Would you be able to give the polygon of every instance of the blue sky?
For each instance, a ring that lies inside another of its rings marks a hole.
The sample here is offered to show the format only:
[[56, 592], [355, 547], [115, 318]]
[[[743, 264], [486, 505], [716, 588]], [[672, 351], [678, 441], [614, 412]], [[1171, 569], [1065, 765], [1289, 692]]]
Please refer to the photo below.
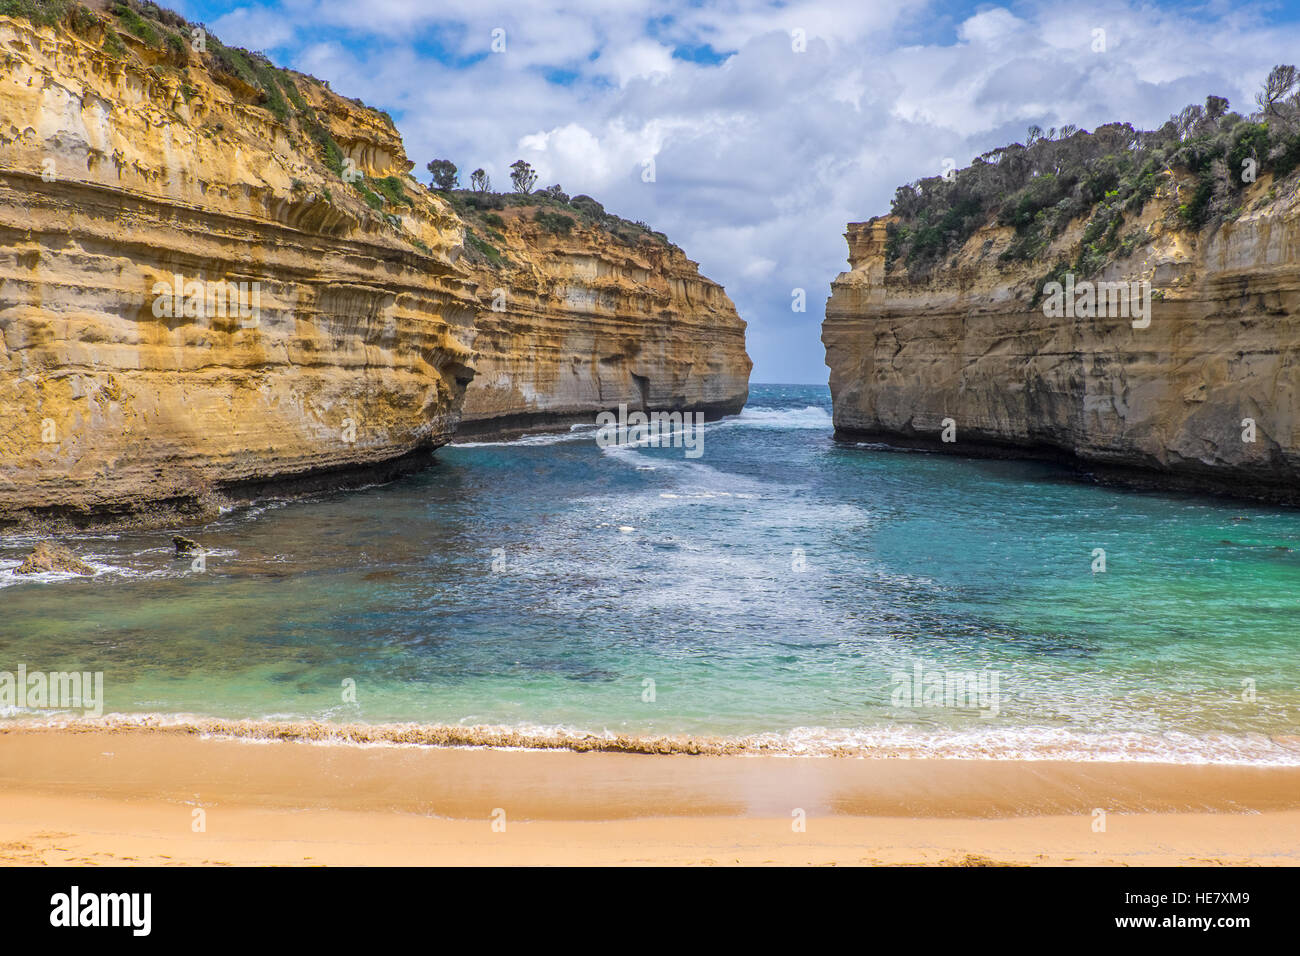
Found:
[[[1022, 137], [1027, 126], [1097, 125], [1118, 119], [1149, 127], [1212, 92], [1245, 112], [1269, 67], [1300, 58], [1300, 2], [1129, 2], [926, 3], [915, 0], [823, 0], [684, 2], [673, 0], [567, 0], [563, 3], [490, 0], [382, 0], [269, 0], [229, 3], [189, 0], [168, 4], [211, 27], [225, 42], [265, 51], [277, 62], [329, 80], [333, 89], [391, 112], [420, 171], [432, 157], [450, 158], [466, 171], [482, 165], [503, 186], [512, 161], [524, 157], [540, 171], [539, 183], [595, 196], [612, 211], [663, 230], [729, 292], [746, 321], [755, 382], [825, 382], [819, 327], [830, 282], [845, 266], [844, 224], [886, 212], [895, 187]], [[806, 290], [807, 312], [791, 312], [793, 290]], [[504, 30], [504, 51], [492, 52], [493, 30]], [[654, 182], [642, 179], [648, 161], [654, 161]], [[1097, 29], [1104, 31], [1104, 50], [1096, 50]]]

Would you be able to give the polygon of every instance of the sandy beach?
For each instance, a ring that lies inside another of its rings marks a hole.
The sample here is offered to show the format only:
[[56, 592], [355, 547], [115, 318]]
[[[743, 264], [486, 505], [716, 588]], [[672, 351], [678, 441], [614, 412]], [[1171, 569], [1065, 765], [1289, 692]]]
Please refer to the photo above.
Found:
[[[365, 746], [211, 738], [181, 731], [13, 729], [0, 732], [0, 862], [11, 865], [401, 865], [638, 865], [1293, 865], [1300, 862], [1300, 769], [1152, 764], [662, 755], [409, 746]], [[1105, 831], [1095, 828], [1096, 809], [1105, 810]]]

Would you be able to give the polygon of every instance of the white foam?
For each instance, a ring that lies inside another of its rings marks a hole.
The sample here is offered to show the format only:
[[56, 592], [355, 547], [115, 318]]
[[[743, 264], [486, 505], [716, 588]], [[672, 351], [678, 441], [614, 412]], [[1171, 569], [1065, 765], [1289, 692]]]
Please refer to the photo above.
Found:
[[[1206, 734], [1081, 731], [1049, 728], [1019, 728], [931, 731], [895, 726], [864, 728], [796, 727], [787, 731], [734, 735], [693, 734], [659, 731], [645, 735], [625, 726], [615, 730], [566, 724], [541, 724], [525, 721], [509, 724], [485, 723], [470, 717], [452, 723], [428, 724], [414, 722], [361, 724], [377, 733], [373, 746], [422, 746], [400, 742], [407, 732], [455, 727], [485, 738], [516, 736], [534, 739], [524, 747], [542, 747], [623, 738], [653, 742], [657, 752], [690, 751], [692, 743], [743, 753], [804, 757], [860, 757], [864, 758], [1046, 761], [1300, 767], [1300, 738], [1274, 738], [1261, 734]], [[279, 738], [285, 724], [304, 724], [346, 731], [349, 724], [307, 715], [276, 714], [254, 719], [202, 717], [191, 713], [110, 713], [98, 718], [79, 717], [74, 711], [73, 712], [5, 713], [2, 718], [20, 726], [95, 728], [137, 727], [145, 730], [197, 725], [205, 735], [232, 733], [251, 742]], [[319, 741], [330, 745], [346, 742], [346, 736]], [[383, 739], [385, 728], [394, 732], [388, 741]], [[468, 746], [501, 746], [487, 742]], [[203, 725], [229, 722], [229, 727]], [[264, 738], [261, 730], [275, 731]]]
[[[832, 428], [831, 415], [821, 406], [808, 405], [802, 408], [779, 409], [762, 406], [747, 406], [737, 415], [706, 423], [705, 430], [739, 426], [746, 427], [828, 430]], [[569, 426], [570, 431], [527, 435], [510, 440], [490, 441], [456, 441], [448, 448], [472, 448], [552, 445], [565, 442], [590, 440], [599, 427], [594, 423], [579, 423]], [[684, 425], [658, 437], [661, 443], [671, 443], [676, 435], [685, 433]], [[648, 443], [643, 441], [610, 447], [646, 447]]]
[[746, 406], [739, 415], [711, 423], [708, 427], [713, 428], [732, 426], [791, 429], [815, 429], [828, 430], [833, 427], [832, 417], [823, 407], [810, 405], [803, 408], [791, 408], [779, 409], [761, 406]]
[[589, 431], [584, 425], [582, 430], [576, 430], [565, 433], [548, 433], [522, 436], [511, 440], [499, 441], [464, 442], [457, 441], [443, 449], [502, 447], [546, 446], [569, 442], [582, 441], [592, 441], [592, 436]]
[[1300, 766], [1300, 740], [1279, 740], [1260, 734], [1228, 734], [1144, 733], [1128, 731], [1090, 732], [1053, 728], [1019, 728], [929, 731], [893, 726], [861, 729], [798, 727], [786, 732], [754, 735], [742, 738], [755, 747], [796, 755], [822, 756], [840, 754], [918, 759], [931, 758], [1040, 761], [1044, 760], [1278, 766]]
[[[84, 554], [80, 558], [91, 568], [92, 573], [87, 575], [70, 572], [42, 572], [20, 575], [15, 572], [22, 562], [14, 559], [0, 559], [0, 588], [30, 583], [43, 584], [55, 584], [83, 580], [96, 580], [102, 577], [111, 577], [134, 580], [183, 576], [191, 572], [191, 556], [170, 560], [162, 567], [141, 568], [127, 567], [109, 563], [106, 555]], [[166, 555], [169, 559], [175, 556], [173, 547], [155, 547], [142, 549], [131, 552], [131, 558], [139, 558], [156, 555]], [[236, 557], [239, 551], [232, 549], [215, 548], [204, 551], [204, 557], [210, 559]]]
[[97, 561], [93, 556], [82, 556], [81, 560], [93, 570], [91, 576], [72, 572], [41, 572], [19, 575], [16, 570], [23, 562], [19, 560], [0, 560], [0, 588], [27, 583], [51, 584], [68, 581], [94, 579], [106, 574], [119, 574], [125, 576], [139, 576], [138, 572]]

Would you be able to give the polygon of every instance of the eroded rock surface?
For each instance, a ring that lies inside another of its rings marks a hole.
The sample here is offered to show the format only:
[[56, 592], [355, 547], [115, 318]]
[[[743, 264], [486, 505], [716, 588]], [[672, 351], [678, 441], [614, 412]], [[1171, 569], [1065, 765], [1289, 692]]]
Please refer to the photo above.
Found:
[[[1241, 217], [1198, 234], [1179, 228], [1174, 212], [1188, 185], [1171, 176], [1141, 214], [1150, 239], [1088, 280], [1152, 283], [1150, 326], [1136, 329], [1128, 316], [1048, 317], [1033, 298], [1042, 291], [1043, 262], [1004, 264], [998, 258], [1012, 238], [1012, 229], [990, 225], [978, 230], [951, 261], [924, 278], [910, 278], [901, 265], [886, 270], [886, 216], [848, 226], [850, 270], [834, 280], [823, 327], [837, 436], [846, 440], [878, 440], [955, 453], [1051, 457], [1127, 482], [1300, 503], [1300, 205], [1295, 194], [1263, 179], [1250, 190]], [[1056, 240], [1044, 260], [1068, 255], [1079, 241], [1081, 221]], [[944, 419], [952, 419], [957, 441], [942, 441]]]

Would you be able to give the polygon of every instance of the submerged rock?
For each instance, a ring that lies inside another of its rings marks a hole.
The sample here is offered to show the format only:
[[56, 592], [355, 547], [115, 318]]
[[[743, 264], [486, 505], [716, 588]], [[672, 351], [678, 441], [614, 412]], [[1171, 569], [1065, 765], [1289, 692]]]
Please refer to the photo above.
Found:
[[63, 572], [90, 575], [94, 573], [92, 568], [63, 546], [47, 542], [40, 542], [16, 570], [16, 574], [30, 574], [54, 572]]

